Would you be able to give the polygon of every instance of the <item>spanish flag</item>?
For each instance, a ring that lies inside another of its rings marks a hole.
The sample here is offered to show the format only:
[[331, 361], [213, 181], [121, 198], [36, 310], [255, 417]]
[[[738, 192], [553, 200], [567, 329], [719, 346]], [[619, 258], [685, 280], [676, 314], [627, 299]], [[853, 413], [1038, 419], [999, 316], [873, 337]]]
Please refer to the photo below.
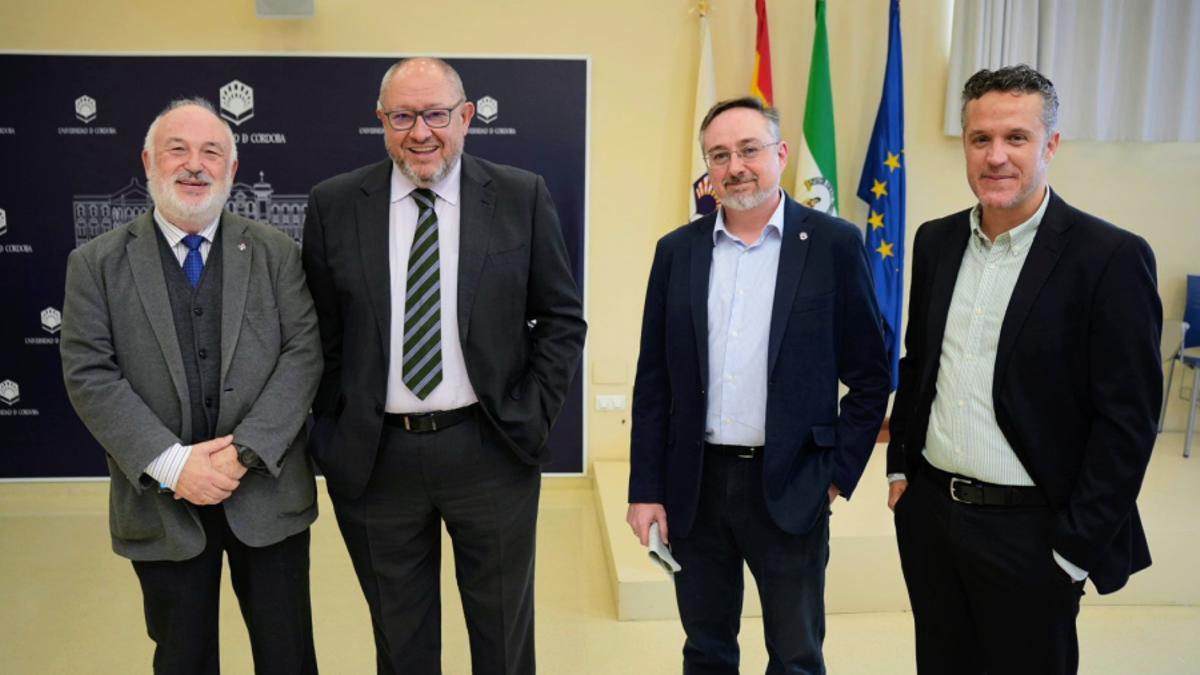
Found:
[[756, 0], [756, 9], [757, 23], [755, 65], [753, 78], [751, 86], [751, 93], [765, 104], [773, 107], [773, 94], [768, 22], [766, 4], [766, 0]]

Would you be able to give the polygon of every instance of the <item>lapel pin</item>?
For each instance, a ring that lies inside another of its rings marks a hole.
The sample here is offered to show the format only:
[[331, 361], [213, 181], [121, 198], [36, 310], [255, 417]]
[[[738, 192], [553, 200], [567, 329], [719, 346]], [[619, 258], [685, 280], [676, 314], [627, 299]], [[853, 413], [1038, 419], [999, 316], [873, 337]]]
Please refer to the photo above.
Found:
[[808, 233], [803, 231], [799, 233], [799, 239], [802, 241], [806, 241], [808, 238]]
[[240, 242], [238, 246], [238, 250], [241, 251], [245, 251], [247, 247], [245, 243], [246, 242]]

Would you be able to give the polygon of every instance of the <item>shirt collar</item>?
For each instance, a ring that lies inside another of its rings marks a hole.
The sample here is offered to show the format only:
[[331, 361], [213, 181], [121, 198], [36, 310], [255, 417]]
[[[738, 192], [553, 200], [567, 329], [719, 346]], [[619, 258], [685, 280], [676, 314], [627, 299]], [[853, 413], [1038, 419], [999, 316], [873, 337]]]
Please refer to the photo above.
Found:
[[[1011, 250], [1015, 253], [1019, 252], [1026, 248], [1032, 241], [1047, 209], [1050, 195], [1050, 190], [1047, 185], [1043, 199], [1039, 207], [1031, 217], [1019, 225], [998, 236], [995, 243], [1007, 242]], [[971, 230], [977, 243], [989, 248], [993, 244], [981, 230], [981, 205], [977, 204], [970, 212], [970, 222]]]
[[[169, 222], [156, 206], [153, 211], [153, 217], [159, 229], [162, 233], [171, 247], [177, 246], [188, 233]], [[213, 221], [213, 222], [198, 233], [201, 236], [210, 244], [214, 241], [221, 217], [219, 214]]]
[[[757, 243], [763, 241], [768, 232], [772, 230], [781, 238], [783, 234], [784, 208], [786, 201], [786, 196], [780, 187], [780, 198], [776, 208], [770, 217]], [[724, 207], [718, 209], [716, 221], [712, 236], [714, 245], [718, 242], [721, 234], [732, 239], [737, 239], [726, 228], [724, 217]]]
[[[448, 174], [440, 181], [430, 188], [438, 198], [452, 205], [457, 205], [460, 193], [462, 160], [460, 155], [455, 162]], [[407, 197], [418, 187], [393, 163], [393, 169], [391, 173], [391, 182], [390, 203], [396, 203]]]

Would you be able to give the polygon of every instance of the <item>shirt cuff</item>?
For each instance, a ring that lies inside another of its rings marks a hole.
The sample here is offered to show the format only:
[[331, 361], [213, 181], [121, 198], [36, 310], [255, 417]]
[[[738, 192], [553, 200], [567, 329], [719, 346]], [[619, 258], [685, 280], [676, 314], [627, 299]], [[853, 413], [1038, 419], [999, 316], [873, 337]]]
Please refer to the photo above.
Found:
[[147, 466], [144, 472], [159, 482], [160, 486], [169, 490], [174, 491], [183, 468], [190, 455], [192, 449], [191, 445], [186, 446], [176, 443], [164, 451]]
[[903, 480], [907, 480], [905, 473], [891, 473], [887, 475], [887, 479], [889, 484], [897, 481]]
[[1056, 551], [1052, 551], [1053, 558], [1058, 565], [1076, 582], [1083, 581], [1087, 578], [1088, 572], [1072, 563], [1064, 558]]

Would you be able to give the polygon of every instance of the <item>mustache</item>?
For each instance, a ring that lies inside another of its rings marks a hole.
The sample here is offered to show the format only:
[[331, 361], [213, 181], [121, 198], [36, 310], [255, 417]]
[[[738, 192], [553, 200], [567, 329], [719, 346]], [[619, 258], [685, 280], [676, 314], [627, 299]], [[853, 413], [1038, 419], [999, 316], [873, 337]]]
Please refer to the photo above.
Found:
[[185, 180], [202, 183], [206, 185], [213, 184], [214, 178], [203, 169], [194, 172], [186, 169], [181, 169], [175, 173], [172, 178], [174, 181]]
[[757, 177], [747, 174], [741, 177], [733, 176], [726, 179], [722, 182], [725, 187], [746, 183], [751, 183], [755, 181]]

